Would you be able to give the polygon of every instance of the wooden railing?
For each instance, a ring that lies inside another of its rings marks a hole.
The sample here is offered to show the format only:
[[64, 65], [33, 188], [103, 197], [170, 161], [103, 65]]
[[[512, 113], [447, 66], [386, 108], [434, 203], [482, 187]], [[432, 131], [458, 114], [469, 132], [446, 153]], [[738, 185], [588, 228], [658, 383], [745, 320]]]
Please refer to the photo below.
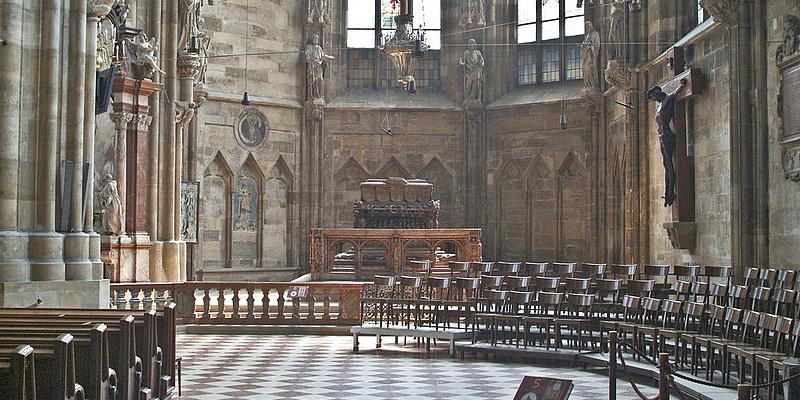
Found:
[[[321, 283], [309, 282], [301, 283], [279, 282], [187, 282], [183, 283], [145, 283], [111, 284], [111, 308], [140, 310], [158, 307], [170, 301], [175, 301], [179, 322], [186, 324], [288, 325], [356, 325], [360, 323], [361, 283]], [[305, 299], [289, 298], [287, 290], [297, 286], [309, 287]]]

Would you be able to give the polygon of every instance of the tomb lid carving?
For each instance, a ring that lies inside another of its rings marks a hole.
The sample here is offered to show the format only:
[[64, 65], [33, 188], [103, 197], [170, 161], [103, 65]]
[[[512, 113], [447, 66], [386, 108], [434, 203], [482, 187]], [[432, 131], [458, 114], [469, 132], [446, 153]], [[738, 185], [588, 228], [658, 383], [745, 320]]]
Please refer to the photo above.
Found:
[[363, 228], [429, 229], [438, 227], [439, 201], [433, 200], [433, 185], [425, 180], [417, 179], [407, 179], [391, 177], [386, 179], [369, 179], [360, 184], [361, 194], [361, 199], [354, 204], [355, 228]]

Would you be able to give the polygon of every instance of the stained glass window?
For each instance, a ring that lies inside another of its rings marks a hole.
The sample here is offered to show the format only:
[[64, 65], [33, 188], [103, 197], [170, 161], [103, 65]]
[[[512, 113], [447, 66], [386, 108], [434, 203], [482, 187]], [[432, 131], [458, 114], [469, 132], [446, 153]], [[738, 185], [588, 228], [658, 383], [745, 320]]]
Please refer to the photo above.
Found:
[[572, 0], [518, 0], [518, 19], [517, 42], [521, 45], [518, 49], [518, 84], [523, 85], [581, 78], [580, 57], [579, 48], [575, 46], [581, 42], [584, 32], [584, 8]]
[[375, 84], [375, 72], [374, 65], [375, 49], [354, 49], [348, 49], [348, 88], [372, 88]]

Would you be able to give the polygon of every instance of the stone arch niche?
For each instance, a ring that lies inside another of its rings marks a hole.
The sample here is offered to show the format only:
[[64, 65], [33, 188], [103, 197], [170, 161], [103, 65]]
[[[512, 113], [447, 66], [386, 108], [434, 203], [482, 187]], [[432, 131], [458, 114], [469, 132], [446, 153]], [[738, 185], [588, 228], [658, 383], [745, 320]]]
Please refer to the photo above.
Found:
[[241, 268], [245, 269], [260, 267], [263, 219], [262, 214], [262, 197], [264, 176], [254, 158], [249, 154], [237, 173], [234, 183], [231, 202], [233, 207], [232, 212], [232, 247], [231, 264], [232, 268]]
[[412, 176], [408, 171], [395, 157], [391, 157], [389, 161], [383, 166], [375, 176], [378, 178], [384, 178], [397, 177], [406, 179], [410, 179]]
[[533, 162], [532, 167], [527, 179], [529, 213], [528, 232], [528, 260], [534, 261], [541, 260], [554, 260], [556, 256], [556, 234], [556, 197], [553, 171], [547, 160], [539, 155]]
[[557, 212], [557, 227], [558, 251], [557, 258], [566, 261], [572, 260], [579, 261], [583, 260], [589, 243], [588, 237], [589, 231], [586, 221], [590, 205], [590, 200], [586, 170], [583, 164], [574, 152], [570, 152], [561, 165], [556, 176]]
[[199, 203], [199, 240], [200, 268], [204, 270], [215, 270], [230, 267], [231, 198], [230, 194], [233, 183], [233, 173], [221, 153], [218, 152], [204, 172], [201, 184]]
[[281, 155], [275, 164], [269, 172], [264, 183], [263, 200], [263, 226], [262, 265], [267, 268], [294, 268], [292, 255], [293, 243], [293, 223], [295, 216], [294, 205], [290, 204], [290, 194], [293, 190], [293, 175], [284, 159]]
[[619, 152], [615, 150], [613, 169], [611, 193], [611, 200], [609, 210], [609, 220], [610, 220], [608, 236], [610, 240], [607, 259], [613, 262], [620, 263], [624, 262], [625, 237], [624, 230], [625, 202], [625, 176], [624, 171], [625, 165], [624, 156], [620, 156]]
[[341, 228], [352, 228], [354, 223], [353, 206], [353, 202], [360, 199], [360, 184], [370, 177], [366, 171], [352, 156], [338, 171], [334, 176], [333, 183], [334, 188], [332, 196], [333, 226]]
[[417, 179], [424, 179], [433, 185], [433, 198], [440, 201], [439, 224], [439, 228], [450, 228], [454, 227], [455, 206], [453, 188], [453, 176], [440, 160], [435, 156], [424, 168], [417, 173]]
[[526, 174], [528, 167], [528, 161], [520, 160], [511, 160], [506, 162], [498, 174], [497, 191], [497, 236], [498, 260], [507, 261], [524, 261], [528, 252], [526, 245], [526, 234], [528, 227], [528, 218], [526, 206]]

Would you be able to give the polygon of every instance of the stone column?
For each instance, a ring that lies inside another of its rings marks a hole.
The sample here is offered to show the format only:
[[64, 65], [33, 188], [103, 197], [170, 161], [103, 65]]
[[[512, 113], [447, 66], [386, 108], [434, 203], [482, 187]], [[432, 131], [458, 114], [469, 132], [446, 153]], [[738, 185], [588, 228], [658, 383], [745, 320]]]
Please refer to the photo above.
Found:
[[464, 142], [465, 186], [466, 190], [465, 199], [465, 226], [471, 228], [481, 228], [485, 226], [485, 214], [487, 185], [486, 178], [486, 129], [484, 107], [479, 103], [464, 103], [466, 119], [465, 117], [466, 136]]
[[84, 118], [84, 147], [83, 152], [84, 160], [89, 166], [89, 174], [85, 183], [87, 187], [84, 201], [83, 230], [89, 237], [89, 259], [92, 265], [92, 279], [101, 279], [103, 274], [103, 264], [100, 258], [100, 235], [93, 231], [94, 179], [93, 173], [94, 169], [95, 117], [97, 41], [97, 33], [99, 18], [108, 14], [113, 1], [107, 0], [89, 0], [86, 31], [86, 54]]
[[25, 260], [26, 238], [17, 231], [17, 196], [19, 148], [19, 106], [21, 97], [20, 84], [22, 53], [23, 0], [7, 0], [0, 4], [2, 16], [0, 20], [0, 36], [3, 40], [0, 61], [0, 282], [28, 281], [30, 276], [30, 268]]
[[178, 2], [164, 2], [165, 8], [163, 18], [163, 49], [162, 56], [165, 61], [164, 69], [166, 73], [165, 82], [166, 97], [168, 101], [163, 104], [163, 114], [164, 127], [161, 139], [162, 146], [159, 167], [161, 174], [161, 181], [159, 195], [161, 202], [158, 212], [161, 223], [159, 232], [163, 241], [163, 268], [166, 280], [171, 281], [176, 281], [180, 275], [180, 249], [175, 237], [175, 197], [176, 177], [174, 171], [176, 152], [175, 146], [176, 140], [175, 108], [174, 103], [178, 93], [177, 70], [176, 60], [178, 47], [177, 43], [178, 37]]
[[[28, 254], [31, 264], [31, 280], [65, 280], [65, 264], [63, 260], [63, 235], [55, 232], [56, 207], [55, 203], [57, 160], [56, 144], [59, 125], [58, 115], [59, 111], [60, 60], [61, 28], [58, 24], [43, 24], [40, 56], [40, 67], [43, 72], [40, 78], [40, 85], [38, 99], [38, 141], [36, 171], [36, 209], [34, 231], [28, 233]], [[60, 21], [62, 16], [62, 0], [47, 0], [42, 5], [43, 21]]]
[[69, 52], [67, 96], [69, 100], [67, 104], [66, 143], [66, 159], [72, 162], [73, 167], [71, 183], [72, 187], [69, 196], [69, 215], [67, 232], [64, 242], [64, 257], [66, 264], [66, 280], [90, 280], [92, 276], [92, 266], [89, 260], [89, 236], [83, 232], [83, 177], [84, 159], [83, 155], [84, 139], [84, 116], [86, 51], [86, 28], [87, 4], [86, 0], [71, 0], [70, 7], [69, 42]]
[[[184, 134], [188, 134], [189, 128], [193, 120], [191, 121], [184, 121], [180, 128], [176, 127], [175, 146], [175, 165], [174, 174], [175, 178], [174, 219], [174, 236], [175, 240], [179, 241], [179, 253], [180, 257], [178, 274], [175, 280], [186, 281], [186, 264], [187, 256], [186, 243], [181, 240], [182, 215], [181, 210], [181, 187], [183, 175], [183, 167], [187, 162], [188, 157], [184, 159]], [[199, 71], [200, 63], [198, 55], [183, 53], [179, 56], [178, 63], [178, 73], [180, 80], [180, 99], [194, 107], [194, 82]]]
[[[150, 125], [148, 140], [148, 149], [147, 168], [149, 179], [147, 191], [147, 202], [148, 206], [147, 223], [151, 240], [150, 257], [150, 281], [163, 281], [162, 252], [159, 230], [159, 157], [161, 102], [162, 93], [159, 92], [151, 96], [150, 102], [153, 121]], [[161, 38], [162, 8], [162, 0], [148, 0], [148, 26], [151, 36]], [[152, 82], [157, 83], [161, 81], [161, 74], [154, 74]], [[162, 70], [165, 62], [162, 56], [160, 60]]]
[[110, 116], [115, 124], [116, 134], [115, 133], [116, 149], [114, 168], [114, 177], [117, 181], [118, 193], [121, 200], [122, 213], [121, 226], [121, 234], [125, 233], [127, 229], [126, 223], [127, 205], [127, 134], [128, 124], [133, 121], [134, 114], [126, 111], [116, 111]]

